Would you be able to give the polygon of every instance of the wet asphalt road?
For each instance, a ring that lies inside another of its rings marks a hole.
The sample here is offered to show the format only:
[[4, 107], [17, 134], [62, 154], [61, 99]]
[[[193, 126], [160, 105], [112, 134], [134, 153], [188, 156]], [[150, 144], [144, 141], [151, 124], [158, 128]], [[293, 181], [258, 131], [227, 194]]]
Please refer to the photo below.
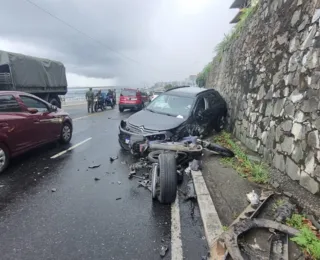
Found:
[[[133, 160], [130, 155], [120, 150], [117, 140], [118, 126], [121, 119], [130, 116], [130, 111], [120, 114], [116, 108], [87, 117], [86, 106], [73, 106], [65, 108], [74, 120], [74, 134], [71, 144], [66, 147], [58, 144], [50, 144], [13, 160], [7, 171], [0, 175], [0, 260], [42, 260], [117, 259], [121, 260], [146, 259], [160, 259], [159, 250], [162, 244], [170, 247], [164, 259], [172, 259], [172, 250], [171, 206], [152, 202], [150, 192], [138, 186], [136, 179], [128, 180], [128, 165], [122, 163], [126, 161], [129, 165]], [[197, 260], [208, 253], [199, 211], [197, 204], [186, 200], [179, 194], [179, 200], [181, 235], [183, 259]], [[70, 147], [80, 143], [84, 140], [88, 140], [69, 152], [54, 159], [50, 157]], [[113, 164], [109, 160], [109, 156], [120, 156]], [[87, 167], [94, 164], [102, 165], [94, 170]], [[101, 179], [95, 182], [95, 177]]]

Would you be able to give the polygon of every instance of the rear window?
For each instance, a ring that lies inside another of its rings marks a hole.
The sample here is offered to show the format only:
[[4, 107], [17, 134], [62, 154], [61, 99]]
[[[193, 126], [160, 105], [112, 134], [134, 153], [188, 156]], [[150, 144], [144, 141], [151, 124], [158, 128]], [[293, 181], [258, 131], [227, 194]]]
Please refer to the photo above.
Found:
[[126, 96], [136, 96], [137, 92], [138, 91], [132, 90], [122, 90], [121, 93], [121, 95]]
[[14, 96], [10, 95], [1, 95], [0, 98], [0, 113], [7, 112], [20, 112], [21, 110], [21, 108]]

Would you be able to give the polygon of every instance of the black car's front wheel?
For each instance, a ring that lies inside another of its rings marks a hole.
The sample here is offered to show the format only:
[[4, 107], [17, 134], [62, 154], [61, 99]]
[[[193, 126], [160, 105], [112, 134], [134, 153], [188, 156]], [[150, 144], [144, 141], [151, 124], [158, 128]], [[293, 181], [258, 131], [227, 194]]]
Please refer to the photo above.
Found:
[[226, 122], [226, 117], [224, 115], [220, 115], [218, 118], [217, 123], [216, 123], [214, 128], [216, 132], [220, 132], [225, 128]]

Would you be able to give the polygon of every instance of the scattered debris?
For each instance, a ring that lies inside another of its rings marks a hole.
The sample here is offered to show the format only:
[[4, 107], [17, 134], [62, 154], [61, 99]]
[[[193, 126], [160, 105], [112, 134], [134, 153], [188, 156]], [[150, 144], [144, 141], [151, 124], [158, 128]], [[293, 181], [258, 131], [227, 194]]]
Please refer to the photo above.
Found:
[[268, 191], [262, 190], [260, 197], [260, 201], [263, 201], [270, 197], [270, 196], [274, 194], [274, 192], [272, 191]]
[[201, 260], [207, 260], [209, 258], [206, 256], [201, 256]]
[[56, 188], [52, 188], [51, 190], [52, 192], [56, 192], [58, 190]]
[[190, 167], [190, 169], [194, 171], [197, 171], [201, 169], [200, 165], [200, 161], [195, 159], [191, 162]]
[[136, 170], [139, 170], [145, 168], [151, 168], [151, 167], [148, 163], [148, 162], [142, 159], [140, 159], [140, 161], [136, 163], [131, 164], [130, 167], [130, 172], [136, 172]]
[[320, 223], [317, 221], [315, 219], [313, 215], [309, 215], [306, 217], [310, 220], [314, 227], [320, 231]]
[[44, 167], [44, 170], [49, 170], [49, 167]]
[[242, 234], [253, 228], [261, 228], [274, 229], [292, 236], [298, 235], [299, 231], [295, 229], [285, 225], [270, 220], [262, 219], [246, 219], [239, 222], [230, 227], [230, 229], [222, 234], [219, 239], [220, 241], [224, 242], [225, 246], [233, 260], [244, 260], [244, 259], [238, 246], [238, 237]]
[[151, 191], [151, 184], [149, 180], [141, 180], [143, 181], [138, 181], [138, 185], [139, 183], [138, 187], [142, 187], [141, 186]]
[[125, 161], [121, 161], [121, 164], [126, 165], [128, 163]]
[[99, 167], [102, 165], [100, 164], [96, 164], [89, 166], [90, 169], [94, 169]]
[[191, 168], [190, 167], [191, 166], [187, 167], [184, 171], [187, 176], [190, 176], [191, 172]]
[[260, 202], [259, 201], [259, 196], [254, 190], [250, 193], [246, 194], [247, 198], [250, 203], [252, 207], [256, 207], [258, 206]]
[[121, 185], [121, 182], [120, 181], [116, 182], [120, 185]]
[[276, 189], [280, 187], [280, 184], [278, 182], [274, 181], [273, 180], [270, 184]]
[[115, 199], [117, 200], [121, 200], [123, 198], [119, 197], [117, 198]]
[[118, 156], [112, 156], [114, 157], [110, 157], [110, 162], [112, 162], [118, 159]]
[[285, 202], [285, 203], [279, 206], [276, 210], [275, 216], [274, 217], [276, 221], [282, 223], [286, 221], [286, 219], [290, 218], [292, 214], [295, 207], [294, 205], [288, 202]]
[[283, 192], [284, 195], [290, 198], [294, 195], [293, 194], [289, 192]]
[[147, 178], [143, 176], [131, 175], [129, 175], [129, 178], [133, 178], [132, 177], [144, 180]]
[[99, 181], [101, 179], [97, 177], [94, 178], [95, 181]]
[[0, 188], [2, 188], [6, 185], [0, 185]]
[[168, 250], [168, 247], [164, 245], [162, 245], [160, 249], [160, 256], [163, 257], [165, 256]]
[[191, 178], [188, 182], [187, 187], [186, 185], [186, 190], [185, 195], [186, 193], [185, 200], [187, 200], [197, 199], [196, 193], [195, 191], [194, 184], [192, 179]]

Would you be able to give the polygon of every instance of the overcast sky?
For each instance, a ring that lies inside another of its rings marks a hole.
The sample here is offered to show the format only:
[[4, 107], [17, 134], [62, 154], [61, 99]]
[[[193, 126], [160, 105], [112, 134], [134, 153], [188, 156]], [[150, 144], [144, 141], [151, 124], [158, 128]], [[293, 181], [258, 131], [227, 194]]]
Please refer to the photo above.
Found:
[[0, 49], [10, 51], [62, 61], [66, 65], [69, 86], [92, 86], [116, 84], [120, 85], [143, 84], [151, 84], [158, 81], [180, 80], [197, 73], [212, 59], [214, 47], [231, 28], [229, 23], [238, 10], [229, 10], [232, 0], [29, 0], [81, 31], [79, 32], [67, 26], [25, 0], [1, 0], [0, 16], [2, 21], [0, 29]]

